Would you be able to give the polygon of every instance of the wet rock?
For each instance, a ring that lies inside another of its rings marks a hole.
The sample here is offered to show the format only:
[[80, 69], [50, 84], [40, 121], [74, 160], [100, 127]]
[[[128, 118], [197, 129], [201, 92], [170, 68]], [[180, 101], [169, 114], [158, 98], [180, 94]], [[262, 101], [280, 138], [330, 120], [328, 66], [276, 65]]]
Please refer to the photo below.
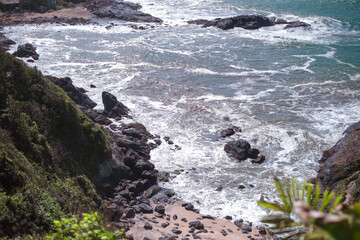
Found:
[[9, 50], [9, 46], [11, 45], [15, 45], [16, 43], [12, 40], [8, 38], [2, 33], [0, 33], [0, 47], [4, 49], [5, 51]]
[[238, 189], [245, 189], [245, 186], [244, 185], [240, 185], [239, 184]]
[[284, 28], [284, 29], [297, 28], [302, 27], [306, 28], [310, 28], [311, 25], [307, 23], [299, 21], [297, 21], [288, 23], [287, 24]]
[[225, 216], [225, 219], [228, 220], [232, 220], [233, 219], [232, 216]]
[[242, 139], [238, 140], [229, 142], [225, 145], [224, 150], [227, 154], [229, 157], [234, 158], [239, 161], [246, 160], [248, 157], [248, 151], [251, 147], [249, 143], [246, 141]]
[[258, 15], [239, 15], [241, 16], [237, 16], [228, 18], [219, 18], [212, 20], [207, 20], [201, 19], [192, 21], [188, 21], [189, 24], [193, 24], [202, 25], [202, 27], [209, 27], [211, 26], [219, 28], [223, 30], [225, 30], [232, 29], [236, 27], [240, 27], [246, 29], [258, 29], [262, 27], [273, 26], [274, 22], [270, 19], [266, 17]]
[[39, 58], [39, 54], [37, 54], [36, 49], [32, 44], [28, 43], [21, 45], [18, 46], [17, 51], [16, 51], [12, 54], [17, 57], [24, 58], [31, 57], [35, 60], [38, 60]]
[[186, 222], [187, 222], [187, 219], [186, 218], [182, 218], [181, 221]]
[[144, 225], [144, 229], [147, 230], [152, 230], [153, 227], [152, 226], [150, 223], [146, 222]]
[[220, 186], [216, 188], [215, 191], [222, 191], [223, 187], [221, 186]]
[[199, 221], [191, 221], [193, 222], [189, 222], [189, 228], [195, 227], [194, 228], [199, 230], [201, 229], [204, 229], [204, 224], [203, 224]]
[[179, 217], [175, 214], [174, 216], [173, 214], [173, 220], [177, 220], [178, 218]]
[[255, 159], [259, 156], [257, 155], [261, 152], [257, 149], [252, 149], [254, 148], [250, 149], [247, 151], [248, 157], [248, 158]]
[[260, 164], [264, 162], [266, 158], [265, 157], [264, 155], [259, 155], [256, 159], [252, 159], [251, 162], [253, 163]]
[[90, 88], [95, 88], [97, 87], [93, 84], [90, 84]]
[[104, 106], [106, 113], [107, 111], [108, 117], [114, 118], [117, 117], [129, 116], [128, 114], [130, 111], [125, 105], [118, 101], [116, 97], [110, 93], [105, 91], [103, 92], [102, 93], [102, 99]]
[[233, 128], [228, 128], [226, 129], [221, 131], [220, 133], [220, 137], [224, 138], [232, 135], [236, 133], [235, 132]]
[[190, 211], [194, 210], [194, 205], [190, 203], [186, 203], [181, 206], [185, 207], [186, 210]]
[[109, 0], [95, 1], [97, 0], [91, 0], [86, 2], [86, 7], [95, 15], [100, 18], [112, 18], [121, 20], [125, 21], [136, 22], [149, 22], [162, 23], [161, 19], [154, 17], [149, 14], [144, 13], [139, 10], [142, 5], [130, 2], [125, 2], [121, 0], [117, 1]]
[[164, 214], [165, 212], [165, 207], [162, 205], [157, 205], [155, 208], [155, 212], [157, 212], [161, 214]]

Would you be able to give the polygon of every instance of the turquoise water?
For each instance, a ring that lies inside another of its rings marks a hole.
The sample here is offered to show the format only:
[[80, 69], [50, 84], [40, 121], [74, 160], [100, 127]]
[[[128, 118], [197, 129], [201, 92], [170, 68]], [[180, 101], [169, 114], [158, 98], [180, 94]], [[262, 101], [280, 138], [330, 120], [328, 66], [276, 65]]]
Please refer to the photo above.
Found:
[[[31, 65], [35, 65], [46, 74], [71, 77], [75, 84], [88, 90], [88, 95], [101, 105], [101, 92], [105, 90], [110, 92], [131, 109], [135, 120], [143, 123], [152, 133], [170, 137], [183, 148], [176, 152], [171, 145], [163, 144], [152, 152], [152, 160], [160, 171], [184, 170], [170, 182], [162, 184], [175, 190], [181, 198], [194, 203], [202, 212], [222, 217], [226, 215], [257, 221], [264, 212], [257, 206], [256, 201], [263, 195], [274, 198], [273, 176], [296, 178], [300, 180], [308, 179], [316, 176], [322, 151], [333, 145], [352, 122], [359, 121], [360, 105], [360, 1], [268, 1], [140, 0], [144, 11], [163, 19], [164, 25], [138, 24], [149, 29], [142, 31], [134, 31], [129, 24], [113, 20], [99, 20], [99, 26], [67, 26], [55, 25], [6, 27], [7, 35], [18, 43], [32, 42], [36, 47], [41, 59]], [[226, 31], [186, 24], [187, 20], [202, 18], [208, 19], [233, 16], [241, 14], [259, 14], [279, 17], [289, 21], [298, 20], [311, 24], [311, 29], [294, 29], [284, 30], [282, 25], [252, 31], [236, 29]], [[266, 155], [266, 161], [259, 166], [246, 161], [240, 163], [228, 158], [223, 149], [227, 141], [244, 138]], [[228, 139], [217, 139], [219, 131], [232, 125], [239, 126], [244, 130]], [[110, 22], [118, 24], [109, 30], [105, 28]], [[219, 186], [224, 187], [220, 193], [214, 190]], [[240, 184], [245, 185], [246, 189], [238, 190]], [[89, 88], [89, 84], [95, 84], [97, 88]]]

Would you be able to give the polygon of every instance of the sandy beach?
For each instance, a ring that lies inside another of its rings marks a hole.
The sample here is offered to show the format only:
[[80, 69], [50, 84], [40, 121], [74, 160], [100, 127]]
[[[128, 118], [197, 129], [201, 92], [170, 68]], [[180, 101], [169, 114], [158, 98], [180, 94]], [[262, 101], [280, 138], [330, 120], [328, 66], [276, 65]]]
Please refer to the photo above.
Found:
[[[128, 236], [132, 236], [135, 240], [152, 239], [166, 239], [177, 236], [180, 239], [197, 239], [218, 240], [222, 239], [231, 240], [266, 239], [273, 239], [268, 233], [263, 235], [259, 233], [259, 229], [255, 226], [251, 226], [251, 232], [247, 233], [241, 229], [229, 220], [224, 219], [214, 218], [197, 213], [193, 211], [186, 210], [183, 206], [184, 202], [178, 201], [172, 204], [164, 204], [165, 208], [164, 217], [157, 217], [157, 212], [146, 214], [137, 214], [134, 218], [135, 223], [127, 233]], [[204, 229], [197, 229], [189, 227], [190, 222], [199, 221], [204, 225]], [[145, 228], [145, 224], [151, 224], [151, 229], [147, 230]], [[155, 204], [152, 203], [152, 207], [155, 208]]]

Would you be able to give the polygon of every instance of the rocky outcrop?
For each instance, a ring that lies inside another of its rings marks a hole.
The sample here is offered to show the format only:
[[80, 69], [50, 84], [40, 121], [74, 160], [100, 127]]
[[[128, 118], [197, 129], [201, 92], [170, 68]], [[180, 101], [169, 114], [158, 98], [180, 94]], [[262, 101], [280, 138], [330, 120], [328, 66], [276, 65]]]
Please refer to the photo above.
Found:
[[34, 60], [38, 60], [39, 59], [39, 55], [36, 51], [36, 47], [29, 43], [25, 43], [27, 44], [19, 45], [16, 51], [12, 54], [17, 57], [24, 58], [32, 57]]
[[[157, 176], [155, 172], [155, 167], [150, 161], [150, 151], [158, 145], [153, 143], [149, 143], [149, 139], [156, 138], [146, 130], [145, 126], [139, 123], [134, 122], [132, 123], [119, 125], [112, 128], [105, 128], [111, 142], [112, 153], [111, 157], [100, 165], [98, 177], [96, 181], [98, 186], [98, 191], [102, 193], [105, 197], [111, 197], [111, 202], [120, 206], [131, 207], [130, 202], [135, 200], [136, 197], [150, 187], [156, 184], [157, 180]], [[60, 86], [90, 119], [101, 125], [109, 125], [113, 122], [109, 118], [121, 119], [124, 117], [129, 117], [130, 110], [123, 104], [117, 100], [115, 96], [108, 92], [102, 92], [102, 98], [105, 110], [93, 110], [94, 105], [87, 95], [80, 92], [72, 83], [70, 78], [57, 78], [51, 77], [52, 82]], [[144, 203], [139, 209], [135, 209], [135, 212], [141, 212], [144, 207]], [[108, 211], [112, 211], [114, 208], [108, 209]]]
[[327, 188], [336, 192], [337, 194], [344, 193], [346, 198], [345, 202], [347, 203], [360, 202], [360, 121], [345, 129], [344, 137], [337, 142], [333, 147], [323, 152], [323, 156], [320, 162], [322, 164], [318, 173], [317, 180], [319, 182], [323, 189]]
[[265, 159], [266, 158], [258, 153], [260, 153], [258, 149], [251, 148], [251, 147], [250, 143], [242, 139], [238, 140], [229, 142], [225, 145], [224, 150], [230, 158], [233, 158], [239, 161], [242, 161], [250, 158], [255, 160], [251, 161], [253, 163], [258, 163], [258, 164], [262, 163]]
[[116, 1], [112, 0], [91, 0], [86, 2], [86, 8], [90, 11], [95, 15], [100, 18], [110, 18], [133, 22], [149, 22], [162, 23], [162, 20], [149, 14], [144, 13], [138, 10], [143, 7], [139, 4], [133, 3], [120, 0]]
[[201, 19], [188, 21], [189, 24], [193, 24], [202, 25], [203, 28], [210, 27], [210, 26], [219, 28], [225, 30], [232, 29], [238, 27], [251, 30], [257, 29], [265, 27], [273, 26], [277, 24], [286, 24], [285, 29], [297, 27], [310, 27], [310, 25], [306, 23], [298, 21], [294, 22], [288, 22], [282, 19], [270, 18], [258, 15], [241, 15], [233, 17], [225, 18], [217, 18], [213, 20], [209, 20]]
[[74, 17], [72, 18], [63, 17], [59, 17], [55, 16], [50, 18], [48, 17], [25, 18], [20, 18], [14, 19], [1, 16], [0, 17], [0, 26], [7, 26], [23, 24], [42, 24], [46, 23], [57, 24], [81, 25], [90, 24], [95, 23], [88, 19]]
[[12, 45], [17, 44], [14, 41], [8, 38], [2, 33], [0, 33], [0, 48], [2, 48], [7, 51], [8, 49], [9, 51], [9, 46]]

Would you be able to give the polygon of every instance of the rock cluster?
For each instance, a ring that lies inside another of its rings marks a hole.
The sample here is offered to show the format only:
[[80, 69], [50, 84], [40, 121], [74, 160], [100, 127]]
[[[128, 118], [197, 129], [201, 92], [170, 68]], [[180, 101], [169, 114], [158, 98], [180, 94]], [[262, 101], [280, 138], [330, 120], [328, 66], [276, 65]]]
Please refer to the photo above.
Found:
[[27, 44], [19, 45], [17, 49], [13, 54], [14, 56], [22, 58], [26, 58], [31, 57], [35, 60], [37, 60], [39, 59], [39, 55], [36, 51], [36, 47], [29, 43], [25, 43]]
[[225, 145], [224, 150], [228, 155], [230, 157], [235, 159], [239, 161], [241, 161], [245, 160], [249, 158], [253, 159], [252, 162], [260, 164], [261, 163], [265, 160], [265, 156], [261, 155], [259, 155], [259, 150], [252, 148], [251, 147], [250, 143], [245, 140], [242, 139], [238, 140], [229, 142]]
[[91, 0], [86, 2], [86, 8], [90, 11], [95, 15], [100, 18], [112, 18], [121, 20], [125, 21], [138, 22], [147, 22], [162, 23], [162, 20], [149, 14], [144, 13], [138, 10], [142, 8], [142, 5], [130, 2], [126, 2], [122, 0], [115, 1], [113, 0]]
[[270, 18], [258, 15], [241, 15], [233, 17], [225, 18], [217, 18], [213, 20], [209, 20], [201, 19], [188, 21], [189, 24], [194, 24], [201, 25], [205, 28], [210, 26], [219, 28], [225, 30], [232, 29], [238, 27], [251, 30], [257, 29], [265, 27], [273, 26], [277, 24], [286, 24], [285, 29], [293, 28], [298, 27], [310, 27], [310, 24], [303, 22], [298, 21], [292, 22], [288, 22], [282, 19]]
[[28, 18], [19, 19], [15, 19], [0, 17], [0, 26], [7, 26], [23, 24], [39, 24], [50, 23], [54, 24], [55, 23], [59, 24], [80, 25], [90, 24], [94, 23], [91, 20], [82, 18], [78, 18], [76, 17], [72, 18], [60, 17], [55, 16], [51, 18], [47, 17], [40, 17], [32, 18], [26, 19]]

